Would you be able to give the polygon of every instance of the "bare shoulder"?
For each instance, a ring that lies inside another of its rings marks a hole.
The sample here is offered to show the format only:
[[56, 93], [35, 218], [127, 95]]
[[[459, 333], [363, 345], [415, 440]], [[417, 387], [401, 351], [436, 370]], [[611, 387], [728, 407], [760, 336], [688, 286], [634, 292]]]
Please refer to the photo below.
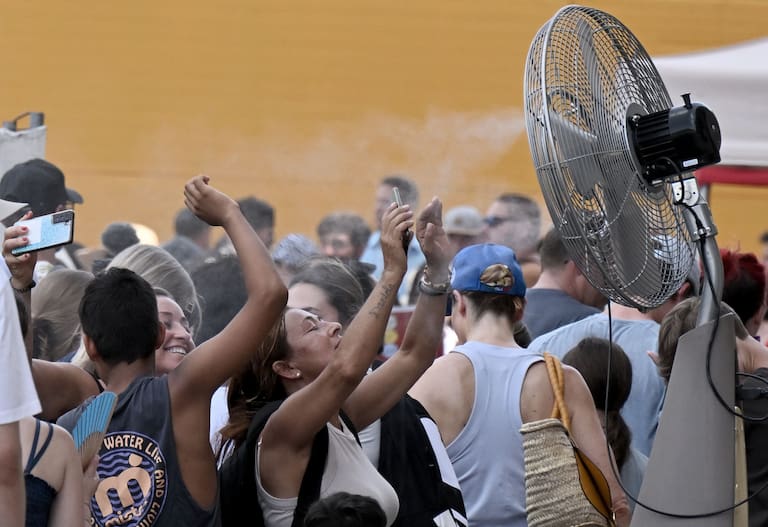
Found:
[[450, 353], [437, 359], [412, 388], [408, 393], [412, 397], [420, 402], [438, 425], [444, 444], [450, 444], [465, 426], [470, 415], [474, 402], [475, 381], [471, 361], [461, 353]]
[[412, 397], [421, 401], [421, 398], [426, 398], [431, 394], [445, 392], [441, 389], [447, 386], [452, 386], [457, 387], [468, 375], [472, 373], [472, 365], [470, 360], [464, 355], [460, 353], [451, 352], [436, 359], [432, 364], [417, 381], [408, 393]]
[[550, 417], [554, 402], [554, 397], [552, 387], [546, 365], [544, 361], [539, 361], [530, 365], [526, 373], [521, 391], [520, 406], [521, 418], [524, 423]]

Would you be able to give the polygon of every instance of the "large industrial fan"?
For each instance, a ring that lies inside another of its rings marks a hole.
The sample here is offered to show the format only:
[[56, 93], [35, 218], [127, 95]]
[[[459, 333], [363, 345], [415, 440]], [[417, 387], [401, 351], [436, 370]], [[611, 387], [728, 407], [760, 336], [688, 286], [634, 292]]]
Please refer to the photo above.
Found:
[[734, 499], [734, 436], [735, 346], [732, 317], [719, 318], [723, 273], [710, 211], [698, 190], [693, 170], [719, 161], [720, 133], [715, 115], [702, 104], [692, 103], [688, 93], [674, 106], [660, 76], [644, 47], [620, 21], [605, 12], [579, 6], [567, 6], [558, 11], [535, 36], [527, 57], [524, 91], [527, 132], [539, 183], [551, 217], [571, 257], [589, 281], [613, 302], [647, 311], [662, 304], [679, 289], [699, 256], [705, 275], [698, 326], [680, 339], [657, 435], [633, 518], [632, 526], [694, 525], [699, 526], [732, 526]]

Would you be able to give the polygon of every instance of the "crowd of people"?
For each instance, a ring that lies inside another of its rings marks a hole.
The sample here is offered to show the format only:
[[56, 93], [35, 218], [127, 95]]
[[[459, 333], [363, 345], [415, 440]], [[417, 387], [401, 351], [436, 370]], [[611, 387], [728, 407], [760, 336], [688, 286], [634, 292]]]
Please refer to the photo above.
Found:
[[[78, 206], [86, 199], [66, 186], [63, 172], [49, 161], [36, 159], [14, 166], [0, 181], [0, 218], [4, 225], [0, 355], [0, 515], [8, 526], [269, 526], [494, 527], [527, 525], [522, 425], [549, 416], [554, 400], [542, 352], [561, 358], [573, 440], [606, 477], [617, 526], [628, 526], [654, 441], [679, 337], [695, 327], [704, 279], [696, 261], [678, 291], [656, 309], [642, 310], [609, 302], [571, 260], [556, 229], [545, 224], [538, 202], [528, 195], [506, 192], [488, 204], [485, 213], [470, 203], [444, 210], [440, 198], [421, 199], [415, 180], [400, 174], [384, 176], [373, 191], [372, 222], [343, 208], [318, 219], [312, 233], [291, 233], [274, 241], [275, 209], [263, 196], [236, 199], [217, 190], [215, 177], [195, 176], [184, 186], [171, 240], [148, 240], [140, 226], [120, 220], [104, 226], [98, 248], [75, 243], [16, 256], [10, 251], [28, 244], [31, 232], [16, 222]], [[752, 375], [742, 385], [747, 415], [765, 415], [768, 374], [765, 261], [755, 254], [723, 249], [724, 285], [722, 312], [735, 318], [739, 370]], [[106, 390], [119, 396], [98, 455], [82, 460], [71, 435], [90, 400]], [[760, 490], [768, 481], [763, 422], [745, 423], [749, 493]], [[760, 493], [749, 502], [750, 526], [768, 522], [768, 499]], [[408, 314], [392, 337], [394, 312]], [[225, 232], [218, 241], [211, 238], [216, 225]]]

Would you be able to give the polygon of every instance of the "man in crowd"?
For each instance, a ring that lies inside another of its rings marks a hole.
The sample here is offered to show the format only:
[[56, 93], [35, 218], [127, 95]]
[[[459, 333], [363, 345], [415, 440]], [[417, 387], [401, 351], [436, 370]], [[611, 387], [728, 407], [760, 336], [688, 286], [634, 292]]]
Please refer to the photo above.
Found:
[[[359, 260], [374, 265], [375, 269], [372, 274], [378, 280], [383, 269], [383, 259], [380, 240], [381, 218], [385, 210], [393, 201], [393, 189], [398, 188], [403, 204], [408, 204], [414, 212], [418, 210], [419, 194], [418, 188], [415, 182], [401, 175], [392, 175], [384, 178], [380, 181], [375, 194], [375, 209], [374, 214], [376, 229], [370, 236], [365, 250]], [[419, 270], [425, 262], [425, 258], [418, 244], [413, 241], [408, 245], [407, 256], [407, 270], [398, 292], [398, 300], [401, 305], [408, 305], [411, 287]]]
[[603, 294], [589, 282], [569, 256], [558, 232], [555, 228], [551, 228], [542, 240], [539, 250], [541, 262], [541, 273], [536, 283], [527, 290], [526, 305], [523, 321], [533, 338], [537, 337], [563, 326], [600, 312], [604, 307], [607, 301]]

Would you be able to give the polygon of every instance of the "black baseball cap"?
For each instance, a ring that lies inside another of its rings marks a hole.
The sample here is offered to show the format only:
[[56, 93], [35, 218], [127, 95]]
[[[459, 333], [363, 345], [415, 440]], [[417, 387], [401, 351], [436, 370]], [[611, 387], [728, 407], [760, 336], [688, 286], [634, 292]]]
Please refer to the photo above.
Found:
[[83, 203], [83, 197], [74, 190], [66, 188], [63, 172], [49, 161], [38, 158], [16, 164], [5, 173], [0, 181], [0, 199], [17, 202], [28, 203], [35, 216], [53, 213], [60, 205], [64, 205], [68, 202]]

